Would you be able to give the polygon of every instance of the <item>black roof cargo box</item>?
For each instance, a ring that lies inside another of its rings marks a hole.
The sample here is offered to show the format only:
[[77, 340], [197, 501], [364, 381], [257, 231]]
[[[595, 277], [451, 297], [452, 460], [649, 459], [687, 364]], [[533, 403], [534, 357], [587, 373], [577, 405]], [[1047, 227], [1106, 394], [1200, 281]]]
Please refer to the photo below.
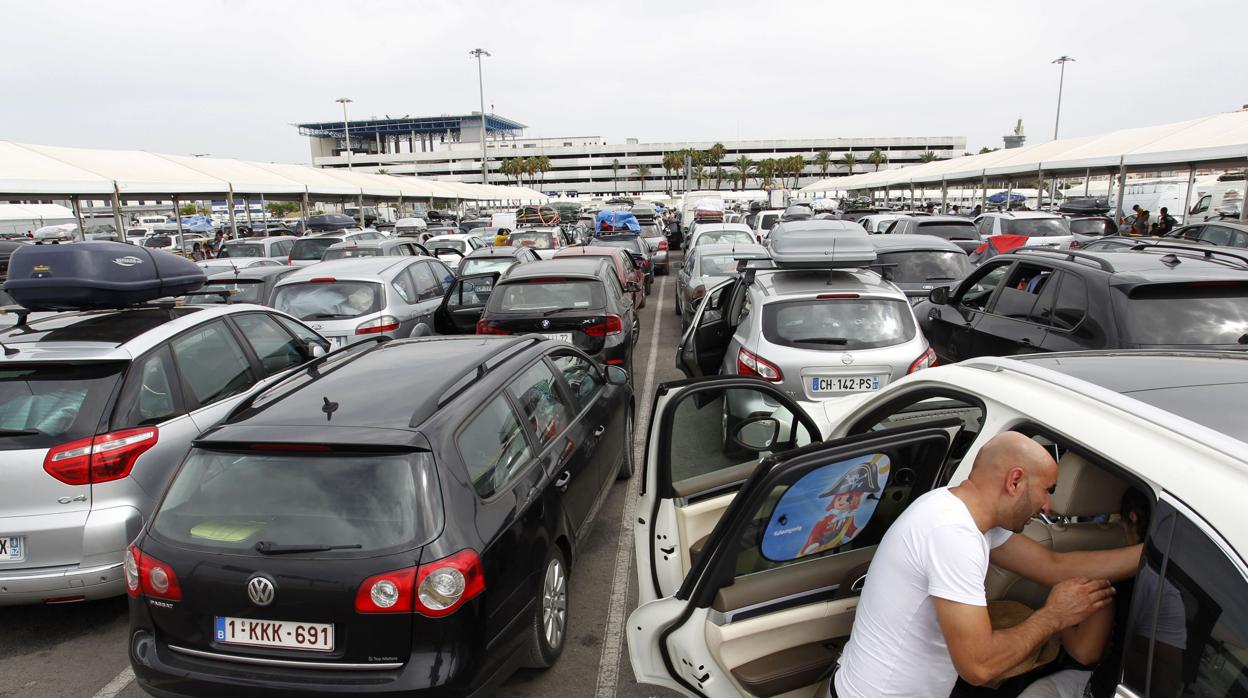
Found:
[[783, 269], [819, 269], [864, 267], [876, 262], [876, 252], [863, 226], [848, 221], [819, 219], [821, 220], [791, 221], [778, 223], [769, 233], [768, 242], [772, 259], [777, 267]]
[[206, 273], [192, 261], [166, 252], [117, 242], [96, 241], [66, 244], [30, 245], [15, 251], [10, 260], [9, 277], [3, 288], [21, 305], [31, 310], [46, 311], [125, 307], [164, 297], [180, 295], [199, 289], [206, 281]]

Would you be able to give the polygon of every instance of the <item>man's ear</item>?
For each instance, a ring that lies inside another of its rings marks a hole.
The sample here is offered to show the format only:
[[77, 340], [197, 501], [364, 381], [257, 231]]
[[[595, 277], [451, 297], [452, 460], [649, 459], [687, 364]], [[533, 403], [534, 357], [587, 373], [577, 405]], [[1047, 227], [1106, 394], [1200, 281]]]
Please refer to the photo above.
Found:
[[1026, 478], [1026, 472], [1020, 467], [1013, 467], [1006, 472], [1005, 485], [1008, 494], [1012, 495], [1016, 495], [1020, 493]]

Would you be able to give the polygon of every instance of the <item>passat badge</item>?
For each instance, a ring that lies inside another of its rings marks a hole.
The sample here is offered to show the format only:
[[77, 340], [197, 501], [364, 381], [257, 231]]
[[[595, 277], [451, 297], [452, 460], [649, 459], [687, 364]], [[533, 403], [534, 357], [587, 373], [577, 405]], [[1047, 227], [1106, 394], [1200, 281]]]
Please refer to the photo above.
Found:
[[113, 263], [123, 267], [131, 267], [143, 263], [143, 260], [135, 256], [130, 255], [113, 259]]

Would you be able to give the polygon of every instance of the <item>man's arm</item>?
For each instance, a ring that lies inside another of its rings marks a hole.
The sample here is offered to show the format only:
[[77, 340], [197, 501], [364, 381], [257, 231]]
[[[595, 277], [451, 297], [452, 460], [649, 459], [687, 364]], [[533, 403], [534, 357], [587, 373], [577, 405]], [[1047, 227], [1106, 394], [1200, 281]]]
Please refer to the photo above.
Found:
[[1107, 581], [1081, 578], [1066, 581], [1054, 587], [1044, 608], [1037, 611], [1022, 623], [1009, 629], [993, 630], [986, 606], [971, 605], [932, 596], [941, 628], [953, 663], [961, 678], [974, 685], [983, 685], [1019, 663], [1042, 643], [1065, 628], [1074, 626], [1111, 602], [1113, 589]]
[[1076, 577], [1105, 578], [1115, 582], [1133, 577], [1138, 569], [1142, 550], [1142, 544], [1104, 550], [1087, 551], [1055, 552], [1023, 535], [1017, 534], [1010, 536], [1006, 542], [990, 551], [990, 561], [994, 564], [1031, 580], [1051, 587], [1064, 580]]

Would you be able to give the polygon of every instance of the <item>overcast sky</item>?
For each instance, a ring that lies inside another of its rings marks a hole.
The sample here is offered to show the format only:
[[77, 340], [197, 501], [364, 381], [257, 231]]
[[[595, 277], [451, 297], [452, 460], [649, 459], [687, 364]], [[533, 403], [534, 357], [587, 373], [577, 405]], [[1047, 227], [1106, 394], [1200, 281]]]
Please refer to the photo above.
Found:
[[476, 64], [467, 52], [478, 45], [492, 52], [484, 67], [486, 108], [529, 125], [527, 136], [605, 136], [610, 142], [823, 137], [966, 136], [970, 150], [997, 145], [1021, 115], [1030, 144], [1051, 139], [1058, 82], [1054, 58], [1068, 53], [1061, 134], [1075, 136], [1187, 119], [1238, 108], [1248, 102], [1243, 70], [1247, 57], [1248, 3], [1240, 1], [920, 2], [647, 1], [609, 2], [337, 0], [41, 2], [4, 2], [0, 23], [0, 139], [43, 144], [196, 153], [280, 162], [309, 162], [309, 145], [290, 124], [342, 118], [335, 97], [351, 97], [351, 118], [465, 113], [478, 108]]

